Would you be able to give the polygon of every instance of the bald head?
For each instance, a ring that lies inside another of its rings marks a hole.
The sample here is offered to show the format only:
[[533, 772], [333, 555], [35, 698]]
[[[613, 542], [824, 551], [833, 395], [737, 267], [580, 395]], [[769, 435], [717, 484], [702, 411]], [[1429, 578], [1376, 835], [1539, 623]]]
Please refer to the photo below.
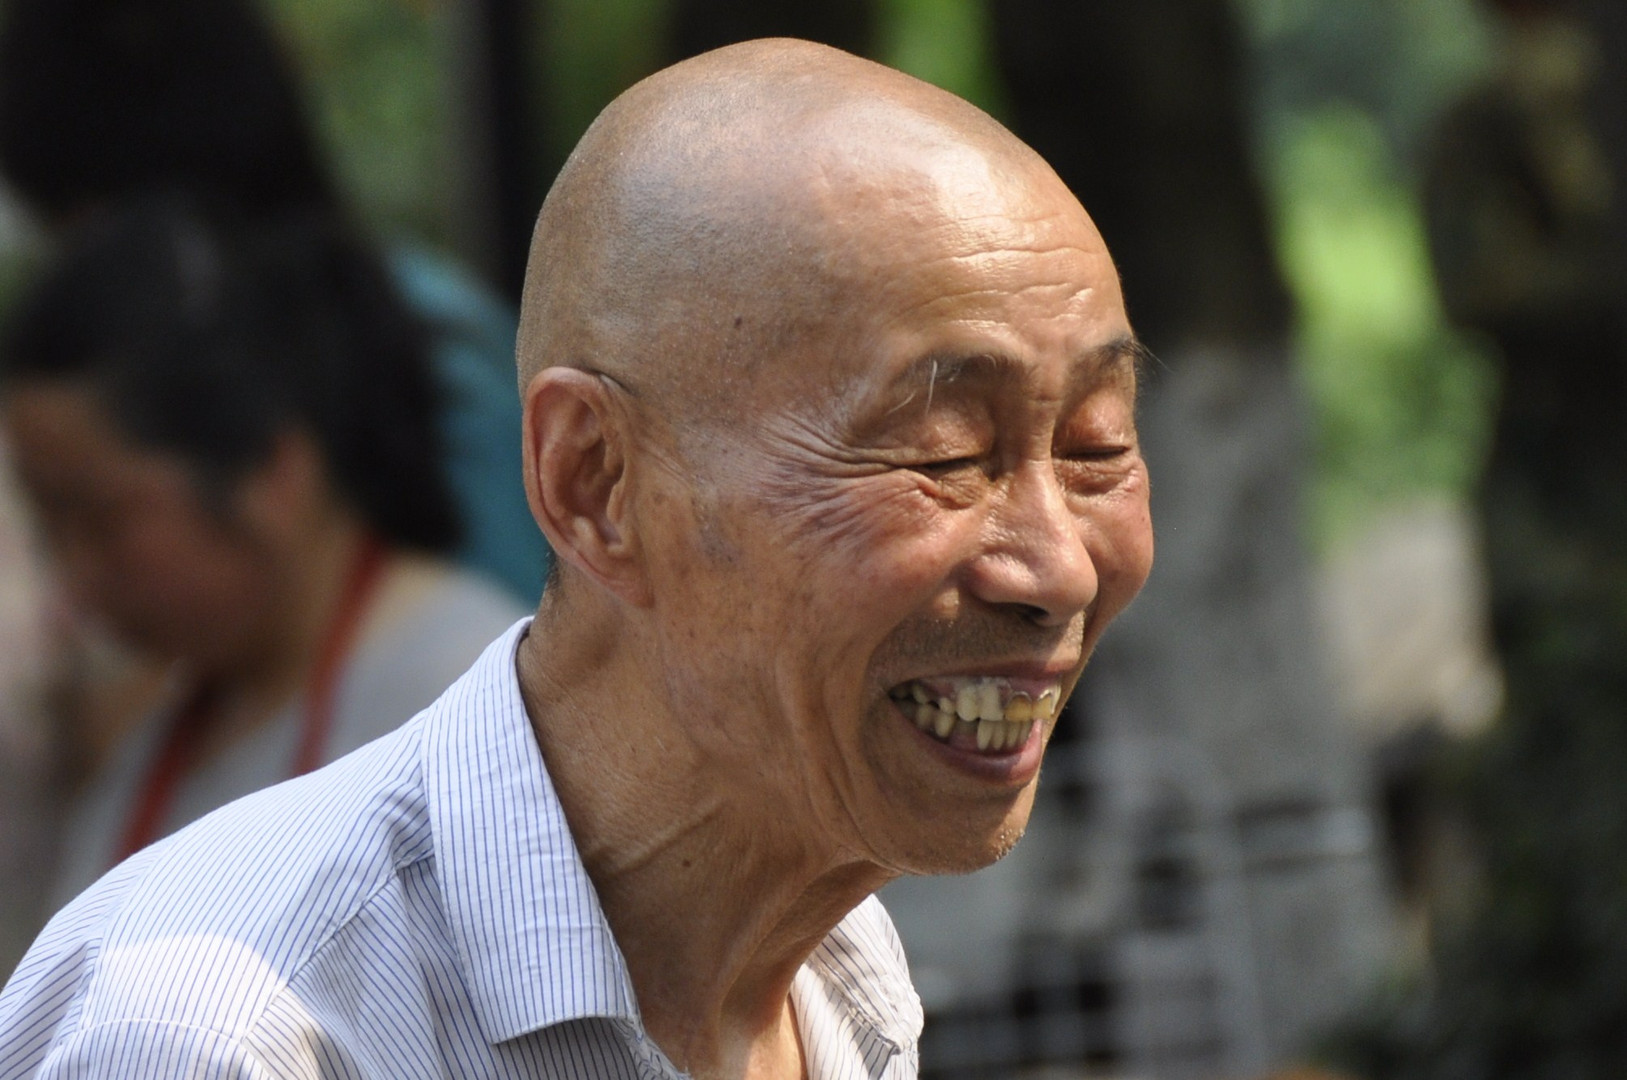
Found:
[[1039, 158], [995, 121], [959, 98], [893, 70], [827, 47], [794, 40], [764, 40], [717, 50], [664, 70], [629, 89], [604, 111], [575, 149], [544, 204], [534, 235], [522, 310], [518, 368], [522, 387], [544, 367], [565, 366], [605, 372], [671, 411], [700, 417], [740, 400], [740, 385], [753, 366], [817, 330], [845, 304], [877, 230], [932, 228], [937, 203], [957, 188], [996, 190], [1009, 183], [1061, 184]]

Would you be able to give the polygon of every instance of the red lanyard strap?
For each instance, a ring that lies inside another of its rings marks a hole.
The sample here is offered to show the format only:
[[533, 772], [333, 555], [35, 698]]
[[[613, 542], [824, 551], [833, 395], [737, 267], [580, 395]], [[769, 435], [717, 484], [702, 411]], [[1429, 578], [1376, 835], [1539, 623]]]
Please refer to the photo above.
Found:
[[385, 549], [370, 533], [363, 542], [339, 605], [325, 635], [323, 646], [308, 682], [300, 741], [290, 776], [302, 775], [321, 765], [332, 724], [337, 687], [344, 663], [354, 644], [370, 599], [386, 564]]
[[196, 687], [173, 717], [157, 755], [140, 789], [124, 831], [115, 850], [114, 863], [118, 862], [144, 847], [157, 837], [162, 823], [167, 816], [181, 778], [191, 767], [208, 730], [219, 716], [218, 694], [213, 684], [203, 683]]

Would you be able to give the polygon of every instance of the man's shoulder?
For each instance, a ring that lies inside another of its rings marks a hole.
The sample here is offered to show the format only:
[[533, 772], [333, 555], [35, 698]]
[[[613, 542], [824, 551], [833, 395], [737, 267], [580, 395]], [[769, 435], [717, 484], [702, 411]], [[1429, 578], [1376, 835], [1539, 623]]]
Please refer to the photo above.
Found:
[[35, 944], [0, 997], [0, 1042], [10, 1039], [12, 1027], [54, 996], [71, 996], [53, 1029], [136, 1022], [195, 1027], [231, 1036], [251, 1025], [272, 999], [402, 871], [432, 854], [433, 846], [419, 778], [422, 718], [319, 771], [240, 799], [122, 863], [60, 912]]
[[[401, 892], [433, 872], [434, 843], [422, 778], [424, 733], [434, 718], [433, 706], [404, 726], [315, 772], [238, 799], [123, 862], [58, 913], [25, 956], [0, 999], [0, 1075], [30, 1075], [51, 1057], [131, 1053], [179, 1054], [185, 1061], [221, 1064], [268, 1038], [275, 1044], [282, 1012], [297, 1005], [300, 980], [318, 977], [340, 957], [381, 938], [397, 949], [411, 947], [400, 925]], [[378, 933], [380, 920], [396, 923], [391, 934]]]
[[[171, 1057], [202, 1075], [255, 1075], [254, 1054], [307, 1056], [325, 1026], [307, 1007], [345, 1017], [357, 990], [385, 971], [405, 977], [431, 954], [448, 972], [458, 962], [439, 934], [433, 755], [453, 753], [495, 684], [512, 677], [512, 649], [525, 624], [516, 624], [431, 706], [400, 728], [317, 771], [239, 799], [125, 861], [56, 915], [0, 994], [0, 1076], [32, 1076], [46, 1061], [91, 1054], [100, 1069], [130, 1053]], [[408, 1027], [427, 1018], [402, 1012], [399, 1019]]]

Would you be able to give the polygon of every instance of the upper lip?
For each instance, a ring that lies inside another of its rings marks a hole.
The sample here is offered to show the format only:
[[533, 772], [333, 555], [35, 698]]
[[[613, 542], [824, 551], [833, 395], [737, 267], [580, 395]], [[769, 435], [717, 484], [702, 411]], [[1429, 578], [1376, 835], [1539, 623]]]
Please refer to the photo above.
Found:
[[1007, 679], [1015, 684], [1030, 683], [1046, 686], [1065, 681], [1075, 671], [1078, 662], [1076, 658], [1066, 663], [1053, 660], [1010, 659], [995, 661], [958, 662], [944, 667], [922, 670], [895, 680], [888, 685], [895, 686], [914, 681], [938, 678], [963, 678], [990, 677]]

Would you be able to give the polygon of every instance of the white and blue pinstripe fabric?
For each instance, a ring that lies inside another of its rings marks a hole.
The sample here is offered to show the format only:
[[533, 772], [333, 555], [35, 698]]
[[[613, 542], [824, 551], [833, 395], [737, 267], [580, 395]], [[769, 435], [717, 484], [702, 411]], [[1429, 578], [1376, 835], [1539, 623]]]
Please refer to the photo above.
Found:
[[[628, 976], [530, 732], [513, 669], [523, 621], [487, 649], [474, 668], [413, 722], [324, 769], [238, 801], [127, 860], [56, 916], [0, 994], [0, 1080], [29, 1077], [281, 1080], [515, 1077], [653, 1080], [681, 1076], [643, 1032]], [[915, 1076], [921, 1016], [893, 926], [873, 897], [852, 912], [818, 948], [794, 980], [793, 999], [811, 1077], [886, 1080]]]

